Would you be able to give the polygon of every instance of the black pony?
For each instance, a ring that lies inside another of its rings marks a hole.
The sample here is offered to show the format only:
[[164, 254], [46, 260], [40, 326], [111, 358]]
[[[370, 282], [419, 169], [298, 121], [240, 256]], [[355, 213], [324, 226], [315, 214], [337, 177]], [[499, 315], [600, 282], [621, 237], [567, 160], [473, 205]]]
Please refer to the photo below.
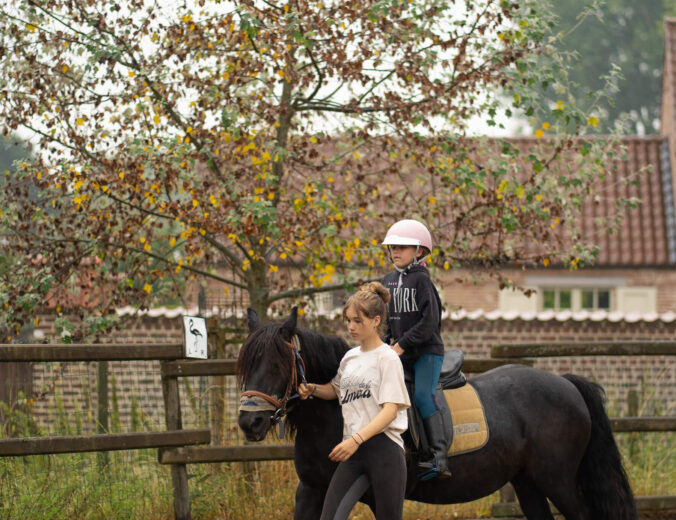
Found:
[[[507, 365], [469, 379], [483, 402], [490, 436], [482, 449], [451, 457], [452, 478], [421, 481], [417, 479], [415, 463], [410, 463], [406, 499], [437, 504], [467, 502], [489, 495], [508, 482], [512, 483], [525, 516], [530, 520], [553, 520], [548, 499], [567, 520], [636, 520], [639, 516], [604, 407], [601, 387], [581, 377], [568, 375], [562, 377], [540, 370], [520, 365]], [[299, 479], [296, 495], [295, 519], [317, 519], [332, 475], [337, 465], [327, 458], [331, 449], [342, 440], [342, 415], [337, 400], [314, 399], [303, 401], [297, 398], [296, 386], [303, 379], [316, 383], [326, 383], [335, 375], [341, 359], [349, 347], [343, 340], [296, 328], [297, 316], [295, 309], [284, 323], [259, 325], [255, 312], [249, 310], [249, 335], [241, 350], [238, 361], [238, 377], [244, 403], [237, 422], [249, 441], [262, 441], [275, 422], [286, 416], [286, 424], [295, 434], [295, 466]]]

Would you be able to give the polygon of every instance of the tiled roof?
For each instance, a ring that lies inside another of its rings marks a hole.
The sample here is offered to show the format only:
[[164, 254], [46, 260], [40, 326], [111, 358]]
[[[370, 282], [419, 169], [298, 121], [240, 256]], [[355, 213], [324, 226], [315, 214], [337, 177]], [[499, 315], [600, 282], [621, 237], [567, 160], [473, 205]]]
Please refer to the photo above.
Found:
[[663, 70], [662, 113], [662, 132], [671, 134], [673, 146], [675, 137], [674, 132], [676, 128], [676, 18], [667, 18], [665, 21], [665, 40]]
[[[593, 194], [586, 199], [581, 212], [581, 221], [577, 223], [582, 240], [600, 246], [600, 251], [594, 267], [659, 267], [676, 265], [676, 244], [672, 182], [672, 167], [669, 160], [667, 139], [659, 136], [629, 136], [619, 139], [626, 152], [617, 151], [617, 158], [613, 163], [604, 165], [608, 175], [599, 178], [593, 186]], [[633, 208], [627, 207], [620, 212], [622, 219], [614, 233], [608, 233], [608, 224], [598, 222], [617, 213], [615, 206], [621, 200], [627, 200], [632, 198], [640, 199], [640, 203]], [[509, 140], [523, 152], [538, 145], [538, 140], [534, 138], [514, 138]], [[598, 139], [603, 137], [588, 137], [588, 139]]]
[[[626, 147], [627, 159], [615, 161], [616, 173], [601, 180], [594, 190], [594, 195], [583, 205], [581, 229], [583, 238], [601, 246], [596, 266], [661, 266], [676, 264], [676, 245], [674, 241], [674, 209], [672, 185], [672, 174], [667, 152], [668, 142], [657, 136], [643, 137], [627, 137], [622, 139], [622, 144]], [[615, 204], [621, 199], [629, 199], [634, 197], [642, 201], [634, 208], [626, 208], [623, 212], [623, 220], [616, 232], [611, 234], [594, 223], [595, 219], [612, 214]], [[629, 182], [619, 182], [624, 177]]]

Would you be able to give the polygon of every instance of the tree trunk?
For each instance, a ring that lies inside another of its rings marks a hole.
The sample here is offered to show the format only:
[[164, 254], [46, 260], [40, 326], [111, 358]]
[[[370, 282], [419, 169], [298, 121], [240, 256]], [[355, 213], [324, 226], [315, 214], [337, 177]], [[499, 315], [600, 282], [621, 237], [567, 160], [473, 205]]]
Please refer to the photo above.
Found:
[[260, 320], [264, 320], [267, 315], [267, 310], [270, 303], [268, 298], [269, 293], [266, 276], [266, 263], [259, 261], [252, 261], [251, 266], [248, 272], [248, 279], [249, 305], [258, 315]]

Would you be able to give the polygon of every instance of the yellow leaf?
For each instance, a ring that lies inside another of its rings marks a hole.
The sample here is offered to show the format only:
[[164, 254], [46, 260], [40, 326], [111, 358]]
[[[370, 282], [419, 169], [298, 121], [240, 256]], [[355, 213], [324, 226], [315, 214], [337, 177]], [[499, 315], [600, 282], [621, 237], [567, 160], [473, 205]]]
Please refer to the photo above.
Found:
[[143, 290], [149, 294], [152, 292], [152, 286], [149, 284], [145, 284]]
[[545, 130], [546, 130], [550, 127], [550, 123], [549, 122], [545, 122], [542, 124], [542, 128]]
[[29, 23], [27, 23], [26, 26], [26, 30], [28, 30], [30, 32], [36, 32], [34, 31], [38, 28], [36, 26]]
[[79, 126], [83, 126], [84, 124], [84, 122], [82, 118], [77, 118], [76, 123]]
[[157, 124], [159, 124], [161, 121], [161, 119], [159, 115], [155, 115], [153, 119], [153, 121]]
[[62, 68], [62, 72], [65, 74], [69, 69], [70, 68], [66, 65], [63, 65]]
[[535, 131], [535, 135], [537, 139], [538, 139], [542, 138], [544, 134], [543, 130], [539, 129]]
[[594, 116], [590, 116], [588, 120], [588, 124], [592, 126], [592, 127], [596, 127], [599, 122], [598, 118], [597, 118]]
[[125, 176], [125, 173], [121, 171], [119, 174], [119, 178], [123, 180]]
[[543, 264], [546, 268], [550, 263], [550, 260], [548, 258], [544, 258], [543, 260]]

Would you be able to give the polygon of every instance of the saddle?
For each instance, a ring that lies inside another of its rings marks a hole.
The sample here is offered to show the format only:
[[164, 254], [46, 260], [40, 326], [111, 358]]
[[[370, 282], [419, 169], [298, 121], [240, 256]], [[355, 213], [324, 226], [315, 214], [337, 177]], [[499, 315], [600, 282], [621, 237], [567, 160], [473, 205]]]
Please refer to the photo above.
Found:
[[[474, 451], [484, 446], [488, 440], [488, 430], [482, 403], [473, 387], [467, 384], [466, 376], [461, 371], [464, 358], [463, 352], [457, 348], [445, 352], [441, 373], [435, 395], [435, 401], [441, 413], [446, 432], [447, 452], [449, 456]], [[420, 413], [413, 404], [408, 410], [409, 424], [408, 434], [404, 438], [407, 449], [414, 452], [423, 452], [428, 451], [428, 445]], [[405, 381], [412, 403], [414, 403], [414, 383], [412, 374], [405, 374]]]

